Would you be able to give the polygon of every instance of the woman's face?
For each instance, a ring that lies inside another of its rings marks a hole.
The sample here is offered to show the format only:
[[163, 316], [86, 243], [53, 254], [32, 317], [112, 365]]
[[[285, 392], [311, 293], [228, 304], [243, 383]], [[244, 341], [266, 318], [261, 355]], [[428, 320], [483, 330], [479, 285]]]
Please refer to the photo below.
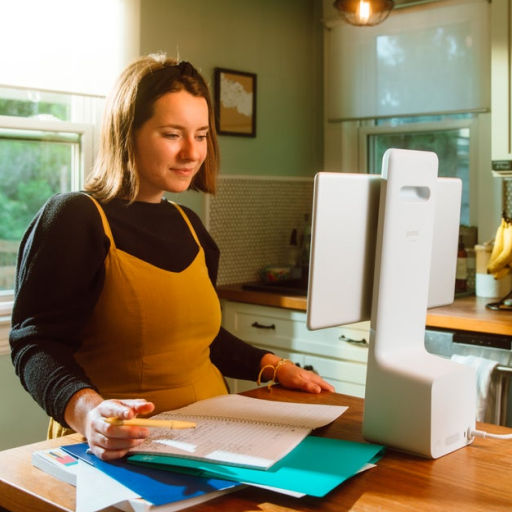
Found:
[[134, 141], [134, 155], [140, 182], [140, 188], [136, 200], [146, 202], [160, 202], [165, 191], [176, 193], [186, 191], [189, 187], [193, 178], [199, 170], [207, 155], [207, 138], [209, 127], [208, 105], [205, 98], [194, 96], [183, 90], [178, 92], [170, 92], [161, 97], [154, 103], [154, 115], [135, 132]]

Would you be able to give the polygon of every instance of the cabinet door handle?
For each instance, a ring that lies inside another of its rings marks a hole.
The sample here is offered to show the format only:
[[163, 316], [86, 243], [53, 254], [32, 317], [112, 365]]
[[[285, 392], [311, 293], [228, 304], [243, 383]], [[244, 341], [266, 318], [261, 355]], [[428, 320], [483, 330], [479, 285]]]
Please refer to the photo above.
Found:
[[359, 340], [348, 338], [344, 335], [341, 335], [339, 338], [340, 341], [344, 341], [348, 343], [356, 345], [366, 346], [368, 345], [368, 341], [364, 338], [363, 338]]
[[313, 365], [305, 365], [304, 368], [306, 370], [314, 373], [318, 375], [318, 372], [314, 369]]
[[[313, 365], [305, 365], [304, 368], [304, 370], [312, 372], [318, 375], [318, 372], [314, 369]], [[301, 364], [299, 363], [294, 363], [300, 368], [301, 368]]]
[[268, 325], [264, 325], [257, 323], [259, 322], [254, 322], [251, 326], [258, 329], [266, 329], [275, 330], [275, 324]]

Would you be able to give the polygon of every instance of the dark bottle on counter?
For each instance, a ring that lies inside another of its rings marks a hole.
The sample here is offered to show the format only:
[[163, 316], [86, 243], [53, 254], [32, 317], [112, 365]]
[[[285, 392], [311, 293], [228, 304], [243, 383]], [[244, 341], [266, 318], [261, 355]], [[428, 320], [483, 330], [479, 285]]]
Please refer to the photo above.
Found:
[[301, 279], [300, 256], [300, 248], [298, 244], [297, 228], [293, 228], [290, 237], [290, 242], [288, 248], [287, 255], [285, 263], [290, 266], [292, 270], [290, 276], [291, 279]]
[[300, 251], [298, 246], [297, 237], [297, 230], [295, 227], [291, 232], [286, 261], [286, 264], [296, 268], [299, 264], [299, 259]]
[[462, 293], [467, 291], [467, 254], [463, 240], [462, 236], [459, 236], [459, 243], [457, 257], [456, 277], [455, 286], [455, 293]]

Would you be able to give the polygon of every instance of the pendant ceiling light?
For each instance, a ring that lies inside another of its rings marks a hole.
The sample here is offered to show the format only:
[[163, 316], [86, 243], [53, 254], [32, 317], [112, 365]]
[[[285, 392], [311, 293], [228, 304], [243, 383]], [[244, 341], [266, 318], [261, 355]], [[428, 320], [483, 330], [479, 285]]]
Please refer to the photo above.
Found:
[[336, 0], [333, 5], [337, 9], [339, 14], [342, 19], [350, 24], [357, 26], [374, 26], [382, 22], [387, 18], [394, 6], [394, 0]]

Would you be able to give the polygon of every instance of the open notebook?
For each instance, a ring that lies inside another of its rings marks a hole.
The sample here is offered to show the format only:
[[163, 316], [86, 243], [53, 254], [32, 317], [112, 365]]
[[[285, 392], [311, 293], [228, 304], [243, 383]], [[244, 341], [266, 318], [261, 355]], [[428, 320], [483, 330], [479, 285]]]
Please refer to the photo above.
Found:
[[196, 428], [184, 430], [172, 430], [159, 428], [151, 429], [151, 434], [142, 444], [131, 450], [130, 454], [145, 454], [164, 455], [208, 461], [244, 467], [266, 469], [286, 455], [302, 441], [312, 430], [330, 424], [348, 408], [341, 406], [291, 403], [257, 399], [238, 395], [223, 395], [195, 403], [177, 410], [162, 413], [152, 418], [157, 419], [191, 421], [197, 424]]

